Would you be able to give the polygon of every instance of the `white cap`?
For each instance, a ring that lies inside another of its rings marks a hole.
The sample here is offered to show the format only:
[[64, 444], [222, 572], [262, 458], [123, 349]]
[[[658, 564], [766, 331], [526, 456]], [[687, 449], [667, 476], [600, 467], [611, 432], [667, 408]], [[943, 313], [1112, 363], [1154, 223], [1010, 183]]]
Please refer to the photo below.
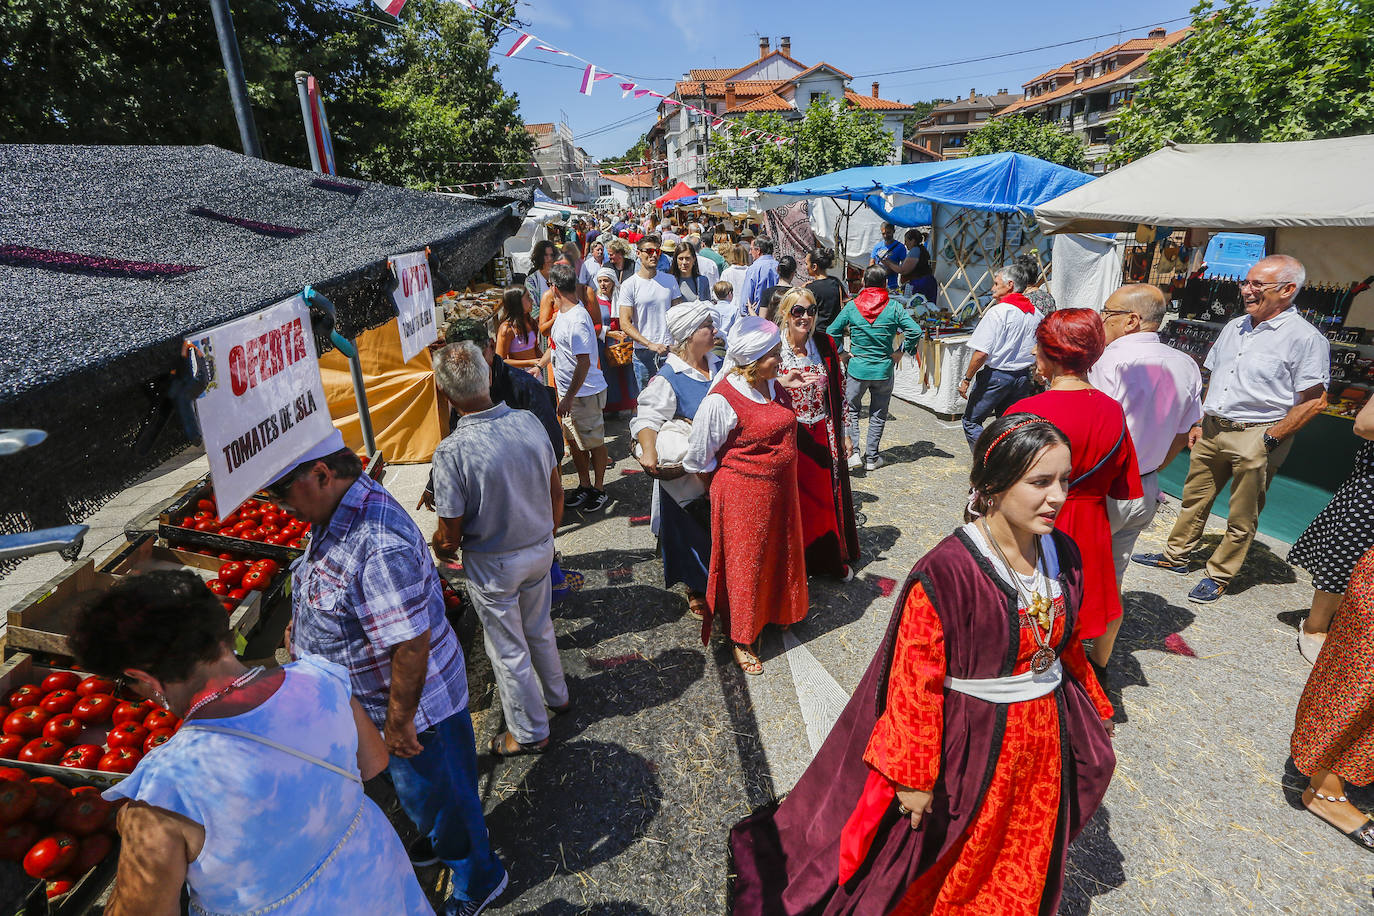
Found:
[[299, 456], [290, 462], [269, 481], [265, 486], [270, 486], [276, 483], [286, 476], [301, 464], [314, 461], [328, 456], [342, 450], [346, 447], [342, 434], [337, 428], [333, 428], [325, 437], [306, 450]]

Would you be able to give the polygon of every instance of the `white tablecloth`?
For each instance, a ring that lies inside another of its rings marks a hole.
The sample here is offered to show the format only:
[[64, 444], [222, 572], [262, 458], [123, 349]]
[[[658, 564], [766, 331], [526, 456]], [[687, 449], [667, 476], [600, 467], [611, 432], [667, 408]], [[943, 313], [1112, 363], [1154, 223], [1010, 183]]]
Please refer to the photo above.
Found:
[[923, 342], [923, 351], [928, 354], [932, 349], [938, 352], [938, 374], [932, 365], [918, 365], [918, 361], [910, 356], [904, 356], [894, 375], [894, 394], [901, 399], [946, 416], [961, 416], [967, 402], [958, 395], [958, 386], [968, 366], [972, 352], [967, 345], [971, 335], [957, 335]]

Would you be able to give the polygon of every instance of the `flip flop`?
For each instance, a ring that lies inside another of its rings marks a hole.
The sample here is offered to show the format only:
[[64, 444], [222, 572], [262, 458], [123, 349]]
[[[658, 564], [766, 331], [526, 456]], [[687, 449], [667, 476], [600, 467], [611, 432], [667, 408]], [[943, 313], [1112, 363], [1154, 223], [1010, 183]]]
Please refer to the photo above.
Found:
[[526, 745], [515, 742], [517, 749], [513, 751], [508, 749], [505, 739], [509, 733], [504, 732], [493, 737], [489, 743], [489, 751], [493, 756], [505, 758], [527, 755], [534, 755], [543, 754], [548, 746], [548, 738], [539, 744], [531, 745]]
[[743, 673], [750, 676], [757, 676], [762, 674], [763, 668], [762, 663], [758, 656], [750, 650], [738, 645], [733, 648], [734, 660]]

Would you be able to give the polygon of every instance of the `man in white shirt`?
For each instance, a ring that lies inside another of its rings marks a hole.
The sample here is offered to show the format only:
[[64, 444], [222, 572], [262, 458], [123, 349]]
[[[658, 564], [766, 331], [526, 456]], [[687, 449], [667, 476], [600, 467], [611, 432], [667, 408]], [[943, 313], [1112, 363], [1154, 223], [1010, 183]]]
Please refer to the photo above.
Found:
[[560, 398], [557, 409], [579, 478], [579, 487], [564, 497], [565, 507], [590, 511], [602, 511], [609, 501], [603, 485], [609, 456], [604, 441], [604, 412], [607, 384], [599, 365], [598, 340], [593, 323], [584, 303], [577, 295], [576, 278], [570, 266], [556, 263], [550, 274], [557, 314], [550, 332], [555, 383]]
[[657, 267], [662, 247], [656, 235], [643, 237], [638, 244], [639, 268], [635, 275], [622, 282], [618, 299], [620, 327], [634, 343], [634, 370], [639, 389], [643, 389], [662, 366], [666, 358], [671, 340], [667, 327], [666, 316], [676, 289], [671, 284], [672, 276], [661, 275]]
[[1187, 434], [1192, 453], [1180, 511], [1163, 554], [1134, 554], [1134, 562], [1186, 575], [1190, 555], [1199, 542], [1218, 491], [1230, 480], [1232, 490], [1226, 532], [1205, 566], [1208, 574], [1187, 596], [1195, 603], [1210, 603], [1220, 597], [1242, 566], [1255, 533], [1269, 483], [1291, 449], [1293, 435], [1325, 407], [1330, 363], [1329, 342], [1291, 305], [1306, 278], [1302, 263], [1286, 255], [1271, 255], [1256, 263], [1239, 286], [1247, 314], [1227, 323], [1212, 346], [1204, 365], [1210, 372], [1202, 421]]
[[1027, 281], [1020, 269], [1014, 264], [1000, 268], [994, 273], [992, 291], [997, 301], [983, 315], [976, 326], [968, 344], [973, 353], [957, 392], [968, 401], [962, 423], [970, 449], [974, 450], [985, 420], [990, 416], [1000, 416], [1009, 405], [1032, 393], [1030, 375], [1034, 365], [1033, 347], [1040, 314], [1022, 293]]

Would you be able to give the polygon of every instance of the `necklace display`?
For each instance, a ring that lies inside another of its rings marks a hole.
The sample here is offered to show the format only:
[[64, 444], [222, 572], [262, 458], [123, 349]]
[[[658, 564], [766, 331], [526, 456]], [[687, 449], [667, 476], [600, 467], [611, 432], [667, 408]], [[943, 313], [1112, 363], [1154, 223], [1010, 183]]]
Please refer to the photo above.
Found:
[[190, 707], [183, 719], [189, 719], [196, 711], [214, 701], [221, 698], [233, 690], [242, 687], [251, 681], [265, 670], [265, 666], [259, 665], [245, 672], [223, 688], [201, 699]]
[[1025, 603], [1028, 622], [1038, 648], [1031, 660], [1031, 670], [1038, 674], [1048, 669], [1056, 660], [1056, 653], [1049, 646], [1053, 615], [1053, 604], [1049, 597], [1041, 594], [1037, 584], [1044, 581], [1048, 593], [1048, 576], [1043, 570], [1043, 559], [1039, 538], [1035, 538], [1036, 557], [1034, 569], [1035, 577], [1031, 589], [1023, 589], [1019, 575], [1011, 565], [1002, 549], [992, 534], [985, 521], [979, 520], [985, 536], [1008, 571], [1019, 602]]

